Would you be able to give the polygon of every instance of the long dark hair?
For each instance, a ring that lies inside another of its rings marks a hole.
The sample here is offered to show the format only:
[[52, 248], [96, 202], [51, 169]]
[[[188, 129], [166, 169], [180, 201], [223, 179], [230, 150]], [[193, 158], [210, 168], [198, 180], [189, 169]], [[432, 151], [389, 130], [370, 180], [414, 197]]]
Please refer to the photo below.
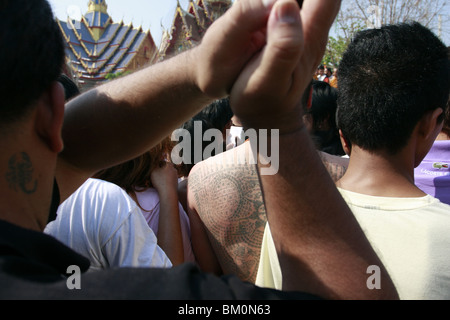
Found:
[[168, 137], [156, 146], [144, 154], [131, 160], [107, 169], [102, 170], [95, 174], [94, 177], [95, 178], [111, 182], [123, 188], [127, 193], [131, 195], [140, 190], [152, 187], [151, 178], [151, 173], [156, 167], [160, 166], [170, 159], [170, 153], [173, 147], [173, 143], [169, 137]]

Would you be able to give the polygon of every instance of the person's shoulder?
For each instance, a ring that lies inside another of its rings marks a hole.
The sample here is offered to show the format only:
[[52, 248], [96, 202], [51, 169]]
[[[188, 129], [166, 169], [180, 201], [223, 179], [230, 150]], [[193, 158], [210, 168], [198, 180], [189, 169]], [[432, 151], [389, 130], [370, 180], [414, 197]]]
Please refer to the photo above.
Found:
[[80, 188], [84, 188], [86, 189], [90, 188], [99, 190], [106, 189], [114, 190], [117, 189], [122, 189], [117, 185], [108, 181], [103, 180], [95, 178], [91, 178], [87, 180]]
[[[172, 268], [118, 268], [95, 274], [86, 274], [85, 280], [106, 284], [101, 287], [101, 294], [105, 298], [112, 294], [114, 299], [123, 294], [129, 299], [187, 300], [247, 300], [251, 299], [266, 300], [297, 299], [316, 300], [321, 298], [310, 294], [299, 292], [284, 292], [274, 289], [262, 288], [248, 282], [244, 282], [234, 275], [229, 275], [220, 277], [209, 273], [203, 273], [195, 263], [185, 263]], [[116, 291], [120, 283], [121, 292]]]
[[69, 278], [56, 280], [50, 283], [45, 283], [40, 279], [29, 280], [0, 273], [0, 278], [5, 289], [0, 291], [0, 298], [11, 299], [20, 299], [47, 300], [51, 299], [66, 300], [105, 299], [124, 300], [136, 299], [157, 300], [262, 300], [300, 299], [316, 300], [321, 298], [305, 293], [284, 292], [271, 289], [261, 288], [249, 283], [240, 281], [236, 276], [217, 277], [211, 274], [203, 273], [198, 267], [191, 263], [186, 263], [173, 268], [116, 268], [79, 274], [75, 273]]
[[438, 213], [444, 219], [450, 223], [450, 205], [441, 201], [441, 200], [433, 196], [429, 195], [428, 194], [426, 198], [428, 198], [430, 203], [434, 209], [435, 212]]
[[132, 199], [122, 188], [115, 184], [110, 182], [94, 178], [90, 178], [78, 189], [86, 195], [104, 198], [113, 199], [117, 201], [122, 201], [126, 203], [132, 203]]
[[154, 188], [150, 187], [150, 188], [141, 189], [137, 189], [137, 191], [135, 192], [138, 199], [142, 198], [146, 198], [158, 200], [159, 199], [159, 195], [157, 190]]
[[236, 147], [214, 156], [206, 159], [196, 164], [191, 171], [189, 177], [201, 173], [205, 174], [206, 173], [210, 174], [220, 172], [227, 168], [231, 168], [234, 170], [240, 170], [247, 169], [252, 166], [256, 165], [256, 158], [253, 153], [249, 141]]
[[135, 193], [137, 202], [138, 202], [141, 209], [143, 209], [144, 215], [149, 212], [153, 212], [158, 207], [160, 202], [159, 195], [156, 189], [152, 188], [147, 188], [145, 189], [138, 189]]
[[[74, 206], [82, 208], [84, 213], [90, 213], [90, 218], [98, 220], [101, 216], [108, 217], [108, 220], [113, 220], [120, 221], [127, 218], [131, 212], [136, 211], [138, 208], [136, 202], [119, 186], [103, 180], [90, 178], [86, 181], [61, 207], [69, 206], [70, 207]], [[108, 214], [115, 211], [115, 215]]]

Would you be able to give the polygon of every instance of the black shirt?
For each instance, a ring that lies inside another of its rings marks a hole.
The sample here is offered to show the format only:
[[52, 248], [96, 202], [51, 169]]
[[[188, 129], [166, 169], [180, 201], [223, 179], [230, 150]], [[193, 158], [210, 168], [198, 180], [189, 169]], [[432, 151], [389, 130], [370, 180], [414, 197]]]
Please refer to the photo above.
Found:
[[[0, 220], [0, 299], [141, 299], [186, 300], [202, 299], [213, 300], [228, 300], [232, 299], [243, 300], [288, 299], [318, 299], [317, 297], [304, 293], [290, 293], [269, 289], [259, 288], [252, 284], [240, 281], [236, 276], [227, 276], [219, 277], [202, 272], [193, 264], [184, 264], [180, 266], [168, 269], [150, 268], [119, 268], [87, 272], [89, 265], [88, 260], [49, 235], [22, 228]], [[69, 268], [74, 265], [79, 273]]]

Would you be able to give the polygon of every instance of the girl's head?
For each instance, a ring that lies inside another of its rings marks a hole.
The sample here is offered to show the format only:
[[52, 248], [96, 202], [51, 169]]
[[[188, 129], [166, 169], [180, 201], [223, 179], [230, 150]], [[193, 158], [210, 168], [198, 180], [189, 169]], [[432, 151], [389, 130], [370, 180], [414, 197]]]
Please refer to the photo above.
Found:
[[170, 159], [170, 154], [173, 147], [173, 143], [169, 136], [156, 146], [144, 154], [131, 160], [113, 167], [99, 171], [94, 177], [95, 178], [111, 182], [123, 188], [128, 193], [133, 193], [138, 190], [153, 187], [151, 181], [151, 174], [154, 169]]

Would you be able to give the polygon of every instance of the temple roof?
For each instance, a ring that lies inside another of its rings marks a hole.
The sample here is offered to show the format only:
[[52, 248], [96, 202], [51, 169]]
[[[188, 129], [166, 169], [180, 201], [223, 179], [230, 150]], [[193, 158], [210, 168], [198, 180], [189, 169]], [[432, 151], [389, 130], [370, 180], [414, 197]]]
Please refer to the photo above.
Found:
[[232, 5], [232, 0], [190, 0], [187, 10], [182, 9], [179, 2], [173, 19], [172, 28], [164, 31], [159, 52], [149, 31], [144, 32], [141, 27], [136, 28], [131, 24], [127, 25], [122, 22], [114, 22], [108, 13], [106, 0], [89, 0], [88, 9], [79, 22], [71, 20], [64, 21], [60, 20], [57, 21], [65, 39], [67, 62], [72, 69], [71, 71], [78, 80], [91, 80], [95, 82], [103, 81], [108, 74], [116, 74], [123, 71], [132, 70], [144, 63], [152, 63], [166, 58], [196, 45], [201, 39], [209, 26]]
[[105, 0], [90, 0], [88, 4], [88, 10], [84, 17], [86, 24], [90, 27], [105, 28], [110, 19], [111, 19], [107, 11], [107, 5]]
[[107, 12], [107, 6], [105, 0], [91, 0], [89, 3], [89, 8], [86, 14], [82, 17], [81, 22], [65, 21], [58, 20], [58, 23], [66, 41], [66, 54], [73, 71], [79, 79], [104, 80], [107, 74], [120, 72], [125, 70], [136, 55], [146, 39], [149, 39], [152, 46], [150, 49], [156, 51], [153, 39], [148, 31], [144, 32], [141, 27], [135, 28], [131, 25], [126, 25], [122, 22], [118, 23], [114, 23]]
[[161, 43], [159, 56], [160, 60], [178, 53], [193, 46], [197, 43], [200, 42], [204, 34], [211, 24], [228, 9], [232, 4], [232, 0], [221, 0], [217, 1], [205, 0], [197, 0], [195, 3], [194, 0], [190, 0], [187, 10], [183, 9], [178, 0], [174, 18], [170, 30], [166, 30], [163, 35]]
[[103, 28], [105, 26], [109, 19], [111, 19], [109, 15], [101, 12], [92, 11], [94, 12], [88, 12], [84, 15], [84, 19], [86, 20], [88, 26], [91, 27], [99, 27]]

